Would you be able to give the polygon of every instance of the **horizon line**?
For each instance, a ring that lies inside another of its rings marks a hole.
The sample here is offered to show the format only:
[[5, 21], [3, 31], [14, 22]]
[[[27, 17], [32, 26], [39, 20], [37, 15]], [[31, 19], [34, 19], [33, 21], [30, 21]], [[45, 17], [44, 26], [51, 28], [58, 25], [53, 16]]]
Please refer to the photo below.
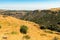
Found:
[[39, 9], [41, 8], [37, 9], [11, 9], [9, 8], [10, 9], [3, 8], [1, 9], [0, 7], [0, 10], [47, 10], [56, 8], [60, 8], [60, 7], [53, 7], [49, 8], [45, 8]]

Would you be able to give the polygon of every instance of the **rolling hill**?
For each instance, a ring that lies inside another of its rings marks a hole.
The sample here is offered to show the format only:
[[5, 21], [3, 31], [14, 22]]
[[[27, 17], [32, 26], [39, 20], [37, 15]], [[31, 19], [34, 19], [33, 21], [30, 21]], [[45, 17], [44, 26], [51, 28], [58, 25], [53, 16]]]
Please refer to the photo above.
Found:
[[[40, 29], [39, 30], [39, 25], [33, 22], [21, 20], [22, 19], [17, 19], [13, 17], [10, 16], [4, 17], [4, 15], [0, 15], [0, 40], [60, 40], [60, 34], [57, 32], [56, 32], [49, 30], [44, 30], [44, 31]], [[20, 29], [22, 25], [24, 25], [28, 27], [27, 34], [24, 34], [20, 32]]]

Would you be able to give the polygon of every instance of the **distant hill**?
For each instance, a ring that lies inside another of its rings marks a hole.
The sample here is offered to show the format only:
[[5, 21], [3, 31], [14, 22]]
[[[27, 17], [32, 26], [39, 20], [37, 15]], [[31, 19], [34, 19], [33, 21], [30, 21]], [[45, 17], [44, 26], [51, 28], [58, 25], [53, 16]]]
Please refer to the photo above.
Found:
[[10, 16], [15, 17], [20, 19], [21, 18], [28, 12], [30, 11], [20, 10], [1, 10], [0, 13], [2, 15]]
[[60, 9], [60, 8], [52, 8], [49, 10], [55, 11], [59, 11]]

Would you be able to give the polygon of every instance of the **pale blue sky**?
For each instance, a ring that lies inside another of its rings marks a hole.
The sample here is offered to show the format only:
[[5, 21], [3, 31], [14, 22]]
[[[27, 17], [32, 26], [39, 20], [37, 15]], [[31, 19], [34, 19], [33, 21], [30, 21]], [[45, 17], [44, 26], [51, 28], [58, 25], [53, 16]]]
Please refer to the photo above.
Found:
[[0, 9], [6, 9], [19, 10], [33, 10], [40, 9], [44, 9], [55, 8], [60, 7], [60, 0], [0, 0]]

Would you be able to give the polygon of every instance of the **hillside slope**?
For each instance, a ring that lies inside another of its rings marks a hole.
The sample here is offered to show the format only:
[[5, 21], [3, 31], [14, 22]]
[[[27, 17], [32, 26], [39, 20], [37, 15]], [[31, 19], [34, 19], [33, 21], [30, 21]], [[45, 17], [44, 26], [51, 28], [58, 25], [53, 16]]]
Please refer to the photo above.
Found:
[[59, 11], [60, 9], [60, 8], [52, 8], [49, 10], [54, 11]]
[[[37, 27], [39, 27], [39, 25], [32, 22], [20, 20], [9, 16], [5, 17], [1, 15], [0, 16], [0, 40], [54, 40], [55, 37], [58, 37], [56, 39], [60, 39], [59, 36], [60, 38], [60, 35], [56, 34], [52, 33], [54, 34], [51, 33], [45, 32]], [[28, 27], [28, 31], [27, 34], [22, 34], [20, 31], [20, 26], [22, 25], [26, 25]], [[28, 35], [29, 37], [29, 39], [23, 38], [25, 36]], [[14, 32], [16, 33], [11, 33]]]

